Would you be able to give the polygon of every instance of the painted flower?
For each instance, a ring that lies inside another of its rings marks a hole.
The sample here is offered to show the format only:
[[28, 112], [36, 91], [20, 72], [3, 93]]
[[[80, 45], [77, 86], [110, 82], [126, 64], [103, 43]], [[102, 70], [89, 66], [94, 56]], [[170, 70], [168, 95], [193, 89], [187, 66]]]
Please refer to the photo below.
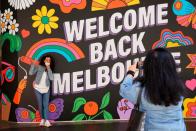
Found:
[[49, 0], [51, 3], [59, 5], [62, 12], [65, 13], [70, 13], [74, 8], [80, 10], [84, 9], [86, 6], [86, 0]]
[[184, 109], [183, 114], [185, 118], [196, 118], [196, 97], [194, 98], [186, 98], [183, 103]]
[[16, 35], [14, 34], [20, 30], [18, 28], [19, 26], [18, 22], [17, 24], [15, 18], [12, 22], [11, 20], [9, 27], [8, 25], [9, 33], [9, 34]]
[[17, 10], [20, 9], [20, 10], [28, 8], [35, 3], [36, 0], [8, 0], [8, 1], [10, 5], [11, 6], [15, 9]]
[[135, 5], [140, 3], [140, 0], [92, 0], [92, 7], [91, 9], [92, 11], [105, 10], [124, 7]]
[[0, 21], [0, 32], [2, 33], [6, 32], [7, 28], [7, 23], [5, 19], [1, 18]]
[[10, 22], [13, 18], [13, 12], [9, 10], [11, 9], [9, 7], [6, 11], [5, 9], [4, 16], [4, 20], [5, 18], [6, 22]]
[[53, 16], [55, 12], [55, 10], [53, 9], [49, 9], [51, 10], [47, 11], [47, 7], [46, 6], [42, 6], [41, 10], [37, 9], [36, 10], [36, 15], [34, 15], [32, 16], [32, 20], [34, 20], [33, 24], [31, 25], [35, 28], [38, 28], [38, 32], [39, 34], [43, 34], [44, 33], [44, 29], [45, 30], [47, 34], [51, 34], [52, 33], [51, 28], [56, 29], [58, 28], [58, 24], [54, 22], [56, 22], [60, 19], [56, 16]]
[[121, 99], [118, 103], [117, 110], [118, 114], [120, 118], [120, 119], [124, 119], [128, 120], [129, 119], [133, 108], [134, 108], [134, 104], [133, 104], [129, 101], [126, 99]]
[[0, 10], [0, 19], [4, 18], [3, 17], [3, 15]]

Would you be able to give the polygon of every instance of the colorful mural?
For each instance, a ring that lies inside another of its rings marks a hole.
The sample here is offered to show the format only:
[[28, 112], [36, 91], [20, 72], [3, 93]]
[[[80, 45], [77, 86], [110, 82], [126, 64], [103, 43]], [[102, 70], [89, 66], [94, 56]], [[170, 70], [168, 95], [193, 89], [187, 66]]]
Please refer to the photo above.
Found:
[[38, 59], [42, 57], [41, 56], [47, 53], [56, 53], [62, 55], [66, 61], [70, 62], [81, 59], [85, 57], [83, 51], [73, 43], [67, 43], [65, 40], [57, 38], [47, 38], [49, 39], [44, 39], [36, 43], [30, 48], [26, 54], [26, 55], [21, 57], [21, 61], [27, 64], [32, 64], [30, 63], [34, 60], [40, 60]]
[[16, 51], [17, 52], [21, 50], [22, 46], [22, 41], [20, 36], [18, 35], [14, 35], [7, 33], [3, 33], [5, 34], [0, 35], [0, 43], [2, 47], [4, 45], [6, 40], [7, 40], [11, 41], [9, 42], [10, 46], [10, 52], [12, 52], [12, 53]]
[[128, 120], [130, 117], [132, 110], [133, 108], [134, 110], [134, 104], [133, 104], [129, 101], [126, 99], [122, 99], [118, 102], [117, 111], [120, 118], [121, 119]]
[[185, 118], [191, 118], [189, 117], [193, 118], [194, 117], [195, 119], [196, 115], [196, 97], [194, 98], [186, 98], [184, 101], [183, 106], [184, 104], [184, 109], [183, 114]]
[[196, 74], [196, 54], [187, 54], [187, 55], [191, 62], [186, 68], [193, 68], [194, 70], [194, 74]]
[[173, 11], [176, 16], [177, 14], [177, 18], [176, 19], [179, 25], [180, 24], [182, 26], [188, 27], [192, 22], [192, 28], [195, 29], [196, 29], [196, 8], [187, 0], [175, 0], [173, 6]]
[[9, 10], [11, 9], [9, 8], [6, 10], [5, 10], [4, 14], [1, 14], [1, 19], [0, 17], [1, 21], [0, 26], [2, 29], [1, 28], [1, 33], [2, 33], [6, 32], [7, 28], [9, 30], [9, 34], [15, 35], [19, 30], [19, 28], [18, 30], [19, 25], [20, 24], [16, 23], [16, 19], [13, 19], [13, 11]]
[[3, 92], [1, 95], [1, 101], [2, 107], [1, 111], [3, 112], [2, 115], [2, 116], [1, 120], [5, 120], [8, 121], [9, 119], [11, 108], [11, 102], [7, 95], [6, 96]]
[[17, 10], [26, 10], [24, 9], [28, 8], [34, 4], [36, 0], [8, 0], [8, 1], [10, 5], [11, 6]]
[[26, 88], [27, 83], [27, 79], [26, 81], [27, 78], [23, 78], [25, 79], [22, 79], [19, 83], [16, 91], [14, 97], [13, 101], [15, 104], [19, 104], [21, 99], [21, 97], [25, 88]]
[[194, 43], [192, 38], [190, 37], [184, 36], [184, 34], [180, 31], [172, 32], [172, 31], [168, 29], [165, 29], [161, 31], [160, 40], [154, 43], [152, 48], [160, 48], [158, 47], [166, 48], [177, 47], [182, 46], [186, 46], [193, 45]]
[[[162, 0], [156, 1], [150, 0], [147, 2], [143, 0], [42, 0], [14, 0], [0, 1], [0, 3], [4, 3], [3, 9], [0, 13], [0, 42], [3, 50], [1, 66], [3, 66], [1, 74], [2, 101], [3, 107], [2, 109], [6, 112], [3, 117], [4, 120], [8, 120], [22, 122], [39, 122], [41, 118], [39, 112], [36, 107], [37, 103], [33, 91], [32, 83], [34, 76], [28, 76], [29, 65], [33, 63], [39, 64], [39, 59], [44, 55], [49, 54], [53, 56], [55, 60], [54, 80], [51, 87], [51, 101], [49, 107], [49, 117], [51, 121], [67, 121], [98, 120], [129, 119], [134, 105], [126, 99], [122, 99], [119, 93], [119, 85], [122, 81], [128, 68], [131, 64], [140, 60], [143, 61], [148, 50], [160, 47], [167, 48], [171, 51], [177, 64], [180, 69], [179, 75], [183, 80], [188, 90], [193, 94], [189, 97], [195, 96], [195, 88], [196, 60], [195, 49], [196, 10], [195, 8], [196, 2], [189, 0]], [[195, 98], [186, 98], [183, 105], [185, 118], [195, 117]], [[67, 104], [73, 106], [72, 108], [67, 108]], [[192, 28], [184, 28], [192, 25]]]
[[70, 13], [74, 8], [77, 9], [81, 10], [85, 8], [86, 6], [86, 0], [48, 0], [52, 3], [57, 4], [59, 5], [62, 12], [65, 13]]
[[185, 84], [188, 89], [192, 91], [194, 91], [196, 88], [196, 79], [190, 79], [192, 80], [187, 80]]
[[101, 115], [103, 115], [103, 117], [106, 121], [107, 120], [113, 119], [112, 115], [108, 111], [107, 112], [105, 108], [109, 105], [110, 101], [110, 92], [109, 92], [105, 94], [102, 99], [102, 104], [101, 102], [100, 108], [96, 101], [90, 101], [86, 102], [86, 99], [81, 97], [77, 98], [74, 102], [74, 105], [72, 111], [74, 113], [78, 111], [81, 107], [82, 106], [84, 105], [83, 110], [84, 108], [84, 113], [79, 114], [74, 117], [73, 120], [74, 121], [80, 121], [84, 119], [85, 120], [93, 120], [97, 117]]
[[92, 6], [91, 10], [93, 11], [104, 10], [113, 9], [123, 7], [129, 6], [136, 5], [140, 3], [140, 0], [93, 0], [92, 2]]
[[30, 36], [30, 34], [31, 34], [29, 30], [23, 29], [22, 28], [21, 33], [22, 38], [26, 38]]
[[[30, 105], [27, 105], [34, 110], [34, 112], [28, 109], [19, 107], [20, 108], [17, 108], [15, 112], [16, 116], [17, 122], [40, 122], [41, 120], [39, 111], [35, 109], [35, 108]], [[53, 121], [58, 119], [61, 115], [63, 111], [64, 107], [64, 100], [60, 98], [57, 98], [53, 100], [49, 103], [48, 109], [49, 107], [48, 118], [49, 120]]]
[[55, 12], [55, 10], [53, 9], [47, 10], [47, 7], [46, 6], [42, 6], [41, 9], [42, 10], [36, 9], [36, 15], [34, 15], [32, 16], [32, 20], [34, 21], [32, 25], [34, 29], [35, 28], [38, 28], [38, 34], [43, 34], [44, 32], [45, 30], [47, 34], [51, 34], [52, 33], [51, 28], [53, 29], [57, 29], [58, 28], [58, 24], [56, 22], [60, 19], [56, 16], [53, 16]]
[[[15, 66], [12, 65], [6, 62], [2, 61], [1, 62], [1, 66], [2, 68], [1, 75], [0, 79], [1, 77], [1, 84], [2, 86], [5, 80], [7, 81], [5, 82], [12, 82], [14, 80], [15, 76]], [[5, 66], [7, 67], [3, 69], [3, 66]]]

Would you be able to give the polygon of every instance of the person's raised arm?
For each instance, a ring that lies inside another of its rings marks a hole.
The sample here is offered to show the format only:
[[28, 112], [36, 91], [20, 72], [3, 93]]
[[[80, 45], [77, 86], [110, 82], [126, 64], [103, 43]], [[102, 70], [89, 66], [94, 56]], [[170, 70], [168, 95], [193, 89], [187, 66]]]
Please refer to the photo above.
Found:
[[38, 70], [38, 65], [36, 65], [33, 63], [32, 63], [29, 71], [29, 75], [34, 75]]
[[138, 95], [141, 87], [140, 88], [141, 84], [142, 83], [137, 82], [133, 82], [134, 80], [134, 74], [136, 70], [136, 64], [132, 65], [129, 69], [129, 71], [128, 71], [126, 76], [122, 83], [120, 85], [120, 90], [119, 92], [122, 97], [127, 99], [134, 104], [136, 104]]

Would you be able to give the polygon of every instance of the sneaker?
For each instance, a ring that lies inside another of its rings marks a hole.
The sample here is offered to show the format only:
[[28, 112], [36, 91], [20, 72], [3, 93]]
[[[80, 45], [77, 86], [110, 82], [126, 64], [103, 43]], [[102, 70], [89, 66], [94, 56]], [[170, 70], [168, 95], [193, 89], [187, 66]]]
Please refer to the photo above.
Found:
[[46, 127], [50, 127], [51, 125], [49, 121], [47, 120], [46, 119], [45, 125]]
[[45, 120], [43, 118], [40, 123], [40, 126], [44, 126], [45, 124]]

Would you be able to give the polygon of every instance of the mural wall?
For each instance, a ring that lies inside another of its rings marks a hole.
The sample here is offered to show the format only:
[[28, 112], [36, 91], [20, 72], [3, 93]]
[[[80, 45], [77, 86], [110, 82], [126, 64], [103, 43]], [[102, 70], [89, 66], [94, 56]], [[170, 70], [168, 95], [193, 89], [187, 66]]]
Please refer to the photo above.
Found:
[[[2, 47], [1, 76], [1, 92], [2, 118], [0, 119], [21, 122], [36, 122], [40, 121], [40, 115], [32, 84], [35, 76], [29, 76], [28, 71], [32, 62], [38, 62], [41, 57], [45, 54], [51, 54], [55, 59], [55, 65], [54, 80], [51, 89], [51, 98], [49, 106], [49, 119], [52, 121], [69, 121], [94, 120], [129, 119], [132, 109], [134, 105], [127, 100], [120, 97], [119, 92], [119, 85], [123, 79], [129, 66], [133, 63], [145, 59], [145, 55], [148, 50], [159, 47], [168, 48], [174, 57], [178, 68], [178, 71], [186, 86], [190, 97], [184, 99], [183, 108], [182, 106], [184, 118], [191, 118], [196, 117], [196, 48], [195, 44], [196, 38], [196, 0], [161, 0], [157, 1], [151, 0], [11, 0], [5, 1], [1, 1], [0, 24], [0, 43]], [[24, 82], [27, 78], [27, 84]]]

